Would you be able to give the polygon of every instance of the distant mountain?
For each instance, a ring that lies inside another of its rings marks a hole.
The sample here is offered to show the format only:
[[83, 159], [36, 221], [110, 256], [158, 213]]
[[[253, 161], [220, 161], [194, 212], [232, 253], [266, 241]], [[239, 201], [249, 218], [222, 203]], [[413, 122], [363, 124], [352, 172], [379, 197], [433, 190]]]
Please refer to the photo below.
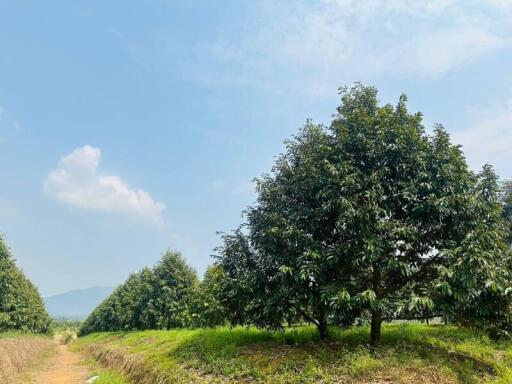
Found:
[[81, 320], [86, 318], [98, 304], [111, 294], [114, 288], [110, 287], [93, 287], [85, 289], [74, 290], [64, 293], [51, 296], [44, 298], [47, 310], [52, 317], [57, 318], [76, 319]]

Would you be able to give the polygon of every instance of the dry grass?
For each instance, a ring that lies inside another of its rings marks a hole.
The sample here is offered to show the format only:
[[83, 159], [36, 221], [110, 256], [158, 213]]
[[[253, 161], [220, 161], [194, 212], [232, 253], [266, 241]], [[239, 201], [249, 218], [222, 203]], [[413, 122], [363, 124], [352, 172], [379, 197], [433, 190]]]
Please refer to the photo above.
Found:
[[33, 366], [46, 357], [49, 357], [55, 350], [55, 345], [49, 337], [26, 335], [10, 334], [0, 338], [0, 383], [5, 384], [15, 384], [20, 382], [20, 377], [25, 370]]

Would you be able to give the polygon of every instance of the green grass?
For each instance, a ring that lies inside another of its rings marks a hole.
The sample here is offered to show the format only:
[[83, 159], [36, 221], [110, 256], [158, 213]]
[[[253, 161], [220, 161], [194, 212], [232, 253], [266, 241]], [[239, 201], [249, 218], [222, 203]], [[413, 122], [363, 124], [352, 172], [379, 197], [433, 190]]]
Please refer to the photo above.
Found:
[[135, 384], [130, 379], [120, 372], [114, 369], [106, 367], [102, 367], [95, 359], [91, 358], [87, 358], [81, 363], [87, 367], [89, 372], [91, 372], [88, 377], [100, 376], [95, 382], [95, 384]]
[[331, 338], [330, 342], [320, 342], [315, 329], [308, 327], [292, 328], [283, 333], [274, 333], [248, 328], [197, 330], [152, 331], [117, 333], [102, 333], [90, 335], [75, 342], [73, 347], [80, 350], [92, 345], [94, 350], [114, 350], [123, 355], [142, 359], [145, 365], [165, 374], [171, 382], [253, 382], [278, 384], [283, 383], [364, 383], [370, 380], [379, 380], [397, 383], [512, 383], [512, 342], [494, 342], [482, 333], [450, 326], [410, 324], [384, 325], [381, 347], [372, 348], [368, 345], [369, 331], [368, 327], [356, 327], [348, 330], [330, 329]]
[[99, 375], [99, 379], [95, 381], [95, 384], [131, 384], [132, 382], [130, 381], [121, 374], [111, 369], [97, 369], [91, 376]]

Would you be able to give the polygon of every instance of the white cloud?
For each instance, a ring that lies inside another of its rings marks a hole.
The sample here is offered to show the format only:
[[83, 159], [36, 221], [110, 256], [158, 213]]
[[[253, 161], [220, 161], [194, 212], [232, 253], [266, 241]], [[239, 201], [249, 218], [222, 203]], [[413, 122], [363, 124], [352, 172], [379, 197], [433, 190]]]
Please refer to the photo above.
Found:
[[478, 57], [486, 55], [506, 46], [508, 43], [502, 38], [482, 29], [474, 28], [459, 27], [454, 29], [431, 33], [424, 36], [418, 36], [408, 42], [404, 46], [396, 48], [388, 55], [387, 66], [402, 69], [412, 74], [417, 74], [426, 77], [435, 77], [440, 76]]
[[299, 1], [292, 8], [288, 2], [260, 2], [260, 14], [254, 15], [244, 33], [229, 31], [220, 35], [201, 48], [221, 65], [214, 70], [200, 67], [198, 78], [208, 84], [222, 86], [226, 84], [265, 86], [277, 89], [294, 87], [312, 96], [332, 95], [336, 86], [356, 80], [366, 81], [380, 75], [403, 75], [418, 76], [429, 79], [442, 76], [459, 67], [510, 45], [512, 34], [510, 18], [505, 16], [505, 9], [509, 9], [510, 1], [503, 0], [493, 6], [488, 5], [490, 1], [444, 0], [427, 1], [405, 0], [390, 1], [386, 0], [326, 0], [315, 2]]
[[159, 223], [163, 223], [163, 213], [166, 207], [163, 203], [155, 201], [147, 191], [139, 189], [133, 189], [120, 177], [113, 175], [105, 175], [98, 171], [101, 161], [101, 152], [99, 148], [86, 145], [77, 149], [60, 159], [57, 168], [51, 171], [44, 182], [44, 189], [50, 195], [67, 204], [83, 208], [109, 212], [126, 213], [149, 219]]
[[489, 163], [495, 166], [497, 173], [503, 178], [512, 178], [512, 170], [510, 166], [512, 163], [512, 99], [504, 104], [483, 109], [482, 108], [474, 110], [468, 115], [468, 127], [457, 131], [452, 134], [454, 143], [462, 144], [464, 152], [472, 169], [476, 170], [480, 169], [483, 164]]
[[179, 74], [207, 86], [217, 88], [244, 87], [250, 86], [286, 93], [298, 93], [302, 96], [319, 97], [333, 97], [339, 85], [349, 84], [355, 81], [373, 82], [383, 76], [418, 78], [429, 81], [443, 76], [479, 59], [511, 46], [512, 38], [512, 0], [298, 0], [293, 2], [261, 0], [256, 2], [248, 2], [245, 16], [233, 19], [233, 22], [208, 31], [208, 35], [191, 44], [181, 44], [165, 24], [133, 34], [112, 30], [120, 44], [136, 62], [150, 72]]
[[483, 0], [483, 2], [486, 6], [495, 7], [503, 11], [512, 11], [512, 0]]

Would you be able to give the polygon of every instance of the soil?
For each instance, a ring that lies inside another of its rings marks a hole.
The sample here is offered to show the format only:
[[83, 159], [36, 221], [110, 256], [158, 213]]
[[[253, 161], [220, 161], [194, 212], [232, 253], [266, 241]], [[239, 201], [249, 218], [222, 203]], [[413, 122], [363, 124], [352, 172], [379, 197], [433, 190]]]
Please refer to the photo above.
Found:
[[28, 383], [33, 384], [83, 384], [90, 376], [89, 371], [83, 363], [83, 358], [80, 354], [71, 352], [67, 344], [62, 344], [58, 338], [55, 341], [57, 345], [57, 353], [41, 368], [32, 374]]

